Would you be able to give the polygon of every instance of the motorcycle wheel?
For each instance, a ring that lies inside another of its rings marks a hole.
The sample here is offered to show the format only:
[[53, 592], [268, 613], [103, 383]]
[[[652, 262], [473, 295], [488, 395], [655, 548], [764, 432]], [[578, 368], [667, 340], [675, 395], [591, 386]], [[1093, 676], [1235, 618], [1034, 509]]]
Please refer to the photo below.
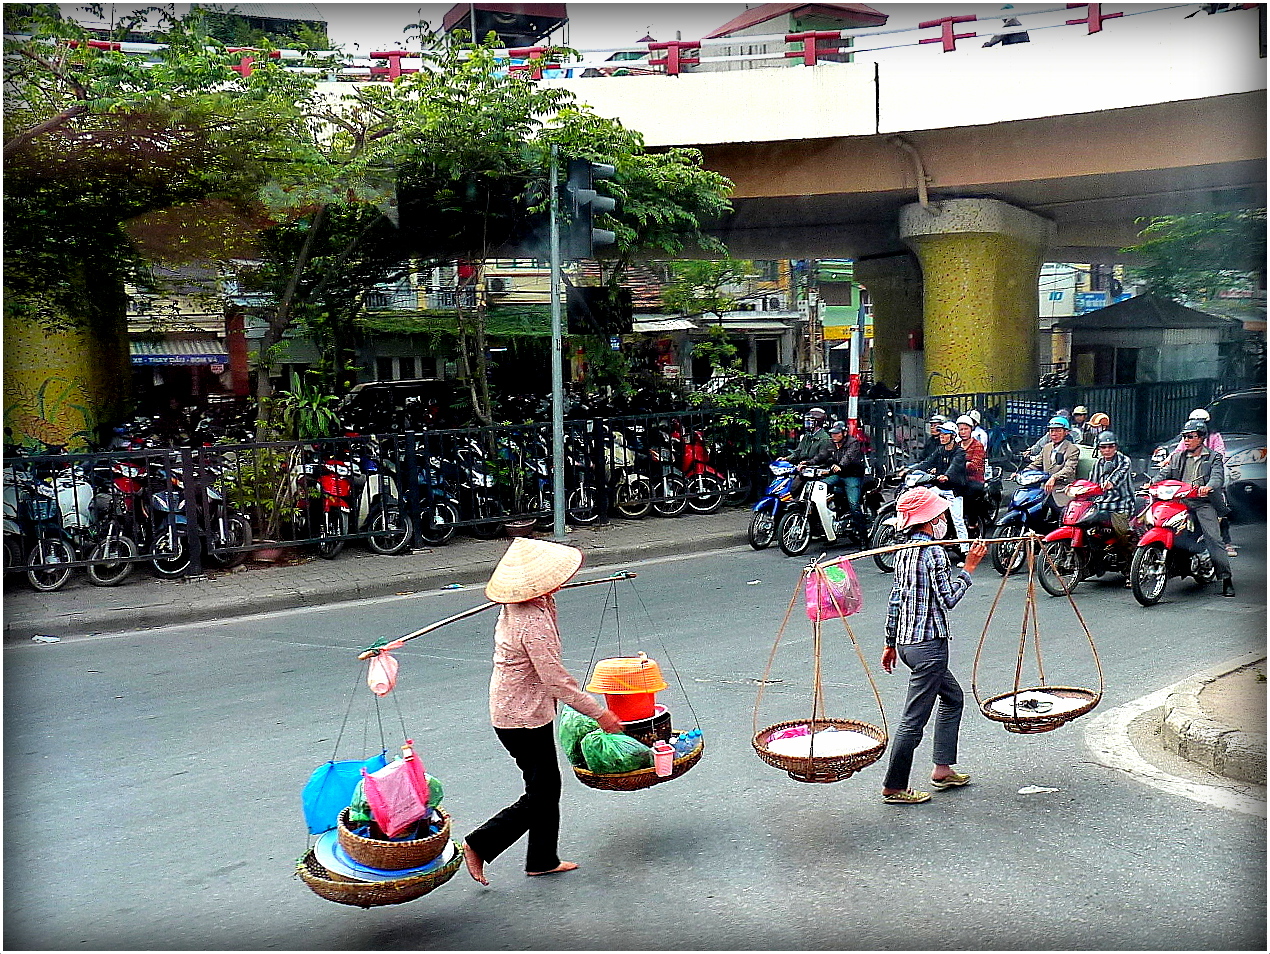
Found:
[[472, 517], [482, 521], [468, 526], [468, 531], [475, 537], [479, 539], [492, 539], [500, 535], [504, 528], [504, 521], [500, 519], [481, 519], [491, 517], [501, 517], [502, 511], [497, 502], [487, 497], [477, 497], [474, 502], [475, 512]]
[[775, 539], [776, 531], [776, 520], [772, 511], [768, 509], [754, 511], [748, 530], [748, 541], [751, 547], [756, 550], [761, 550], [770, 546]]
[[[869, 541], [869, 548], [874, 549], [892, 546], [895, 542], [897, 534], [894, 526], [887, 523], [880, 523], [874, 529]], [[895, 552], [873, 554], [873, 558], [876, 566], [883, 572], [888, 573], [894, 572], [895, 564]]]
[[27, 572], [28, 580], [33, 588], [42, 592], [50, 592], [62, 588], [71, 576], [72, 568], [64, 565], [73, 561], [75, 557], [67, 541], [56, 538], [46, 538], [38, 541], [32, 548], [27, 560], [30, 567]]
[[1044, 545], [1044, 551], [1038, 562], [1037, 573], [1042, 587], [1052, 596], [1065, 596], [1074, 590], [1085, 574], [1085, 551], [1074, 548], [1069, 541], [1056, 541]]
[[129, 560], [139, 554], [139, 548], [131, 538], [121, 535], [115, 535], [96, 545], [91, 552], [88, 558], [91, 562], [87, 568], [87, 576], [92, 585], [105, 587], [120, 585], [131, 573], [135, 564]]
[[567, 499], [568, 510], [566, 516], [569, 522], [578, 525], [587, 526], [597, 523], [601, 516], [594, 493], [589, 486], [583, 485], [569, 492]]
[[21, 538], [15, 534], [4, 534], [3, 571], [5, 576], [19, 570], [26, 565], [22, 555]]
[[185, 543], [184, 528], [169, 527], [154, 541], [154, 554], [151, 561], [153, 568], [158, 575], [168, 578], [175, 578], [184, 575], [190, 564], [191, 560]]
[[668, 475], [662, 478], [658, 491], [658, 495], [666, 499], [654, 500], [651, 505], [654, 512], [663, 517], [676, 517], [683, 513], [687, 507], [686, 488], [682, 478], [672, 475]]
[[443, 545], [453, 538], [457, 530], [455, 525], [458, 519], [458, 515], [452, 505], [444, 501], [440, 501], [435, 504], [430, 519], [426, 514], [422, 520], [419, 534], [422, 541], [433, 546]]
[[1167, 580], [1167, 552], [1162, 544], [1154, 543], [1145, 547], [1141, 547], [1135, 552], [1130, 569], [1130, 581], [1134, 597], [1142, 606], [1150, 606], [1159, 602], [1163, 594]]
[[786, 556], [797, 556], [807, 551], [811, 542], [811, 526], [809, 516], [799, 508], [785, 512], [778, 522], [776, 532], [780, 548]]
[[210, 562], [222, 568], [229, 569], [240, 565], [246, 561], [250, 555], [248, 548], [252, 541], [250, 525], [246, 517], [238, 514], [227, 519], [224, 539], [217, 539], [210, 541], [207, 555]]
[[1010, 524], [998, 529], [997, 541], [991, 545], [991, 558], [994, 569], [1002, 576], [1017, 571], [1025, 559], [1026, 551], [1018, 539], [1025, 531], [1021, 524]]
[[385, 506], [377, 509], [371, 517], [369, 529], [371, 534], [367, 539], [369, 550], [382, 555], [398, 555], [407, 548], [413, 534], [413, 525], [408, 515], [395, 506]]
[[319, 532], [319, 538], [317, 544], [317, 552], [320, 557], [330, 560], [335, 558], [342, 550], [346, 542], [345, 538], [349, 532], [350, 517], [348, 513], [342, 510], [330, 510], [325, 513]]
[[1198, 559], [1196, 562], [1197, 568], [1195, 573], [1193, 574], [1194, 578], [1199, 585], [1207, 585], [1216, 581], [1216, 570], [1210, 559]]
[[743, 505], [750, 500], [753, 492], [753, 477], [747, 472], [740, 470], [730, 470], [726, 472], [725, 495], [725, 502], [729, 505], [738, 506]]
[[647, 515], [652, 508], [651, 499], [652, 493], [650, 484], [642, 478], [620, 481], [614, 491], [615, 509], [618, 514], [629, 519], [640, 519]]
[[717, 512], [723, 506], [724, 498], [723, 488], [718, 479], [712, 475], [702, 473], [688, 479], [688, 506], [695, 512], [703, 514], [709, 514]]

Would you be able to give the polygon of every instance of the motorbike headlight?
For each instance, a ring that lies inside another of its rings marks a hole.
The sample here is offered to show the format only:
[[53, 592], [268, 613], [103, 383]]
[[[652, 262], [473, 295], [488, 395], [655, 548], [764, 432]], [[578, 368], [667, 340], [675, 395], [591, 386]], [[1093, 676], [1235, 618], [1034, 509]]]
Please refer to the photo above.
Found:
[[1236, 467], [1265, 462], [1267, 457], [1267, 447], [1257, 447], [1255, 448], [1249, 448], [1231, 455], [1226, 462], [1229, 466]]

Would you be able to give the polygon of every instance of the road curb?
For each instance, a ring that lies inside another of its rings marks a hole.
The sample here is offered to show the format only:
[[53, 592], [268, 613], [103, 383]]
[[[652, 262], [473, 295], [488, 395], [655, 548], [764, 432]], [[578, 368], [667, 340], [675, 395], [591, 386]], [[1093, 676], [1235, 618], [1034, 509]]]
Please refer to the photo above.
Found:
[[1202, 708], [1199, 697], [1204, 688], [1219, 679], [1266, 659], [1264, 653], [1252, 652], [1197, 674], [1172, 688], [1165, 699], [1161, 740], [1165, 749], [1220, 775], [1237, 780], [1262, 785], [1266, 782], [1267, 758], [1265, 737], [1243, 731], [1214, 719]]

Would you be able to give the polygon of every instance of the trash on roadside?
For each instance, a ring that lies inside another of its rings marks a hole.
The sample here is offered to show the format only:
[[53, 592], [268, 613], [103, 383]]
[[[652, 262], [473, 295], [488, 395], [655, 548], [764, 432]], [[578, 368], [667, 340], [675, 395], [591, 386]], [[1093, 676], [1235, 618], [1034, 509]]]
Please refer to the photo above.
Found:
[[43, 643], [55, 643], [60, 642], [60, 637], [48, 635], [44, 635], [36, 635], [32, 637], [32, 642]]
[[1018, 794], [1025, 795], [1045, 793], [1054, 793], [1059, 791], [1059, 789], [1054, 788], [1031, 785], [1018, 790]]
[[457, 590], [464, 589], [463, 585], [459, 583], [452, 583], [444, 585], [440, 589], [447, 590]]
[[747, 581], [746, 585], [751, 586], [758, 585], [762, 582], [759, 580]]

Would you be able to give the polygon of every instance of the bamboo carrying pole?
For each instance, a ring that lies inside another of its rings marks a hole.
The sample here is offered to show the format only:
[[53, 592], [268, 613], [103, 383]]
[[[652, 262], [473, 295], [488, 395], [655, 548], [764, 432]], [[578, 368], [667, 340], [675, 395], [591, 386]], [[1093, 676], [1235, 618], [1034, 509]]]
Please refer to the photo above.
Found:
[[[504, 604], [492, 602], [485, 602], [475, 607], [433, 623], [413, 632], [400, 637], [382, 646], [371, 647], [362, 651], [357, 658], [363, 660], [373, 658], [381, 653], [397, 649], [407, 641], [434, 631], [446, 625], [478, 614], [490, 608]], [[565, 583], [558, 589], [569, 589], [636, 578], [637, 574], [630, 572], [622, 572], [600, 579]]]
[[860, 559], [901, 550], [921, 547], [972, 544], [981, 542], [990, 545], [1008, 540], [1023, 542], [1037, 534], [1032, 533], [1015, 537], [979, 539], [948, 539], [911, 542], [867, 550], [845, 555], [821, 562], [817, 561], [812, 564], [813, 568], [822, 568]]

